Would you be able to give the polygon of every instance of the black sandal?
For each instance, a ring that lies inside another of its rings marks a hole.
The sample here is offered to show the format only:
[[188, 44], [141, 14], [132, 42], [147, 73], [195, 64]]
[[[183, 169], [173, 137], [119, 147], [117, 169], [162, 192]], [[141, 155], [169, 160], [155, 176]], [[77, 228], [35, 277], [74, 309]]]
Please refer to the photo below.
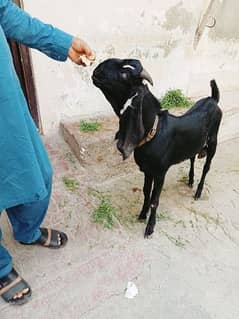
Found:
[[[58, 249], [64, 247], [66, 244], [68, 240], [67, 235], [64, 233], [53, 229], [47, 228], [40, 228], [41, 232], [41, 234], [40, 238], [36, 241], [32, 243], [28, 243], [20, 242], [21, 244], [28, 245], [33, 245], [38, 244], [42, 246], [54, 249]], [[60, 239], [60, 245], [59, 242], [59, 237]]]
[[[11, 304], [20, 305], [26, 303], [29, 299], [32, 293], [31, 289], [27, 282], [21, 278], [14, 268], [12, 268], [11, 272], [7, 275], [1, 278], [0, 279], [0, 296], [7, 302]], [[23, 296], [14, 298], [14, 296], [18, 293], [22, 293], [22, 295]], [[24, 293], [23, 290], [24, 290], [28, 288], [28, 292]]]

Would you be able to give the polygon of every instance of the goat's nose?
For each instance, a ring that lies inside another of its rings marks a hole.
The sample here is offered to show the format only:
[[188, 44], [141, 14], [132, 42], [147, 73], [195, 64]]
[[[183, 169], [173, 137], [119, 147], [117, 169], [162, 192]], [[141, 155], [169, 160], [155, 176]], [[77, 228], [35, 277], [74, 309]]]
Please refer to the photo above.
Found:
[[120, 152], [122, 155], [123, 151], [123, 145], [119, 140], [117, 143], [117, 148]]
[[93, 72], [93, 76], [99, 76], [101, 72], [101, 70], [97, 67], [96, 67]]
[[98, 85], [102, 83], [102, 79], [103, 80], [101, 72], [98, 70], [94, 70], [91, 78], [92, 78], [93, 83], [96, 85], [98, 84]]
[[123, 144], [118, 142], [117, 144], [117, 148], [121, 154], [123, 158], [123, 160], [127, 159], [129, 155]]
[[93, 80], [95, 78], [97, 73], [94, 71], [92, 74], [91, 78], [92, 77]]
[[122, 155], [124, 156], [124, 152], [123, 143], [120, 141], [118, 141], [117, 144], [117, 148]]

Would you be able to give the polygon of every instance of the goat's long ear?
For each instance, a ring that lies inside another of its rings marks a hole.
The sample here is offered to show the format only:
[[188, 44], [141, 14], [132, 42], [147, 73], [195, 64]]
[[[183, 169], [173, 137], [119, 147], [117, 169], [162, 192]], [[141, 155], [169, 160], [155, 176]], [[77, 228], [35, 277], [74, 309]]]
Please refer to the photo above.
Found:
[[138, 115], [137, 118], [138, 132], [140, 132], [140, 139], [141, 137], [142, 139], [145, 134], [145, 130], [143, 122], [143, 105], [144, 95], [143, 93], [140, 99], [140, 102]]

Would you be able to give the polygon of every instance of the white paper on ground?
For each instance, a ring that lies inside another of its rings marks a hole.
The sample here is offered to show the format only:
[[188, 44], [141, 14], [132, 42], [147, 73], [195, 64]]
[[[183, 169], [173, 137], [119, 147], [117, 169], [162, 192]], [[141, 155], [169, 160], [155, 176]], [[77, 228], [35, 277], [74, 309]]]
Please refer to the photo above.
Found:
[[127, 288], [125, 290], [125, 297], [131, 299], [135, 297], [138, 293], [138, 289], [136, 285], [132, 282], [128, 282], [127, 284]]

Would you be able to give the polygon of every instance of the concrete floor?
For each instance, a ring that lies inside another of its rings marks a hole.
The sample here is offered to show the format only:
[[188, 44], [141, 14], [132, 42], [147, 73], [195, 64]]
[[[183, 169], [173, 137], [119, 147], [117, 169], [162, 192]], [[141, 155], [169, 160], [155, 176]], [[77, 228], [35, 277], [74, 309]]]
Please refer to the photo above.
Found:
[[[60, 136], [51, 136], [44, 138], [52, 161], [55, 173], [52, 199], [48, 214], [44, 224], [67, 231], [69, 238], [69, 243], [63, 250], [55, 251], [40, 247], [21, 246], [12, 239], [11, 229], [4, 213], [1, 218], [1, 225], [4, 235], [4, 243], [13, 256], [15, 267], [31, 285], [33, 292], [32, 300], [26, 305], [19, 307], [9, 306], [0, 300], [0, 319], [41, 319], [45, 318], [90, 319], [239, 319], [239, 127], [239, 110], [237, 106], [238, 94], [227, 93], [221, 103], [224, 117], [220, 133], [220, 143], [210, 171], [206, 179], [206, 184], [201, 200], [195, 202], [192, 197], [196, 187], [192, 190], [185, 185], [184, 178], [189, 163], [183, 163], [172, 168], [167, 176], [158, 211], [159, 215], [154, 235], [150, 239], [144, 240], [143, 235], [145, 224], [132, 222], [140, 209], [142, 201], [142, 175], [133, 163], [126, 164], [129, 169], [120, 167], [117, 176], [108, 177], [105, 169], [98, 174], [94, 170], [81, 166]], [[105, 230], [99, 225], [93, 224], [91, 215], [97, 201], [92, 195], [92, 189], [112, 194], [112, 201], [130, 223], [120, 218], [112, 230]], [[139, 289], [139, 294], [133, 299], [124, 298], [124, 290], [128, 281], [133, 281]], [[67, 190], [62, 177], [72, 178], [79, 183], [73, 192]], [[203, 161], [197, 161], [196, 170], [196, 184], [200, 176]]]

